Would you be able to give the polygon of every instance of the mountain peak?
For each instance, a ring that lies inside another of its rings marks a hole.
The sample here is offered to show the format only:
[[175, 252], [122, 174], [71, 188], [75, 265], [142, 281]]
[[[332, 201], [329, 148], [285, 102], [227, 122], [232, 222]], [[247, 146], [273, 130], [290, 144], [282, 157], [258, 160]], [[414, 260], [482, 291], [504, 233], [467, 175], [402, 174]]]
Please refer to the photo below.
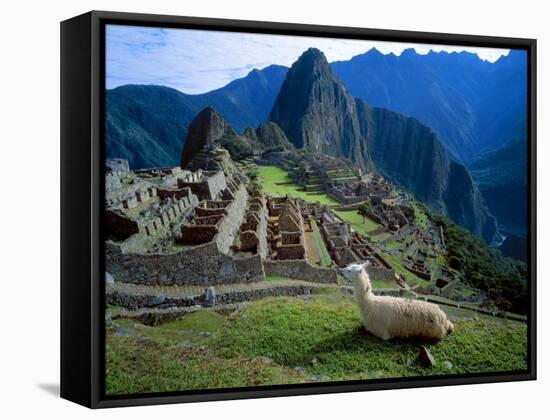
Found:
[[330, 72], [330, 67], [328, 62], [323, 52], [322, 52], [316, 48], [310, 48], [303, 52], [296, 62], [292, 65], [291, 69], [301, 72]]
[[365, 169], [371, 166], [370, 158], [365, 146], [361, 144], [360, 126], [357, 118], [355, 100], [349, 91], [332, 70], [324, 54], [316, 48], [310, 48], [303, 53], [291, 67], [281, 88], [270, 115], [270, 120], [278, 124], [283, 130], [290, 142], [297, 148], [306, 148], [311, 151], [336, 156], [343, 156], [355, 158], [356, 163]]
[[409, 57], [416, 56], [417, 54], [416, 50], [413, 48], [406, 48], [401, 52], [401, 56], [404, 57]]
[[312, 57], [323, 58], [325, 57], [324, 53], [320, 50], [316, 48], [312, 47], [310, 47], [302, 53], [301, 57], [306, 57], [310, 56]]
[[209, 106], [207, 106], [197, 114], [196, 118], [208, 118], [210, 119], [215, 118], [219, 118], [223, 119], [223, 118], [213, 107]]
[[192, 159], [198, 153], [207, 145], [215, 143], [225, 136], [238, 136], [233, 129], [213, 107], [209, 106], [198, 113], [192, 121], [189, 127], [187, 135], [184, 143], [184, 147], [181, 162], [181, 167], [185, 168]]

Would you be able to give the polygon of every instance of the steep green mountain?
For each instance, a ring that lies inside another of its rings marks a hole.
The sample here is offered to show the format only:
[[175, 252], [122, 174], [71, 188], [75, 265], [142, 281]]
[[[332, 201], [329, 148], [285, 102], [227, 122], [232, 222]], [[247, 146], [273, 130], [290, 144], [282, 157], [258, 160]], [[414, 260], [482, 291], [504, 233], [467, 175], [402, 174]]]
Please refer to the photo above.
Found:
[[208, 106], [213, 106], [240, 132], [250, 126], [256, 127], [261, 123], [265, 122], [287, 71], [285, 67], [272, 65], [261, 70], [253, 70], [245, 77], [234, 81], [220, 89], [200, 95], [186, 95], [174, 89], [161, 86], [127, 85], [106, 91], [106, 148], [108, 158], [124, 157], [129, 160], [130, 168], [139, 168], [177, 165], [182, 152], [182, 141], [192, 120], [199, 111]]
[[484, 154], [474, 161], [469, 167], [470, 172], [480, 189], [491, 212], [495, 215], [504, 234], [512, 234], [525, 238], [527, 233], [527, 145], [524, 139], [514, 139], [495, 151]]
[[289, 150], [294, 149], [293, 144], [288, 139], [282, 129], [276, 124], [272, 122], [267, 122], [262, 124], [257, 128], [247, 128], [242, 136], [245, 137], [253, 144], [257, 145], [262, 150], [274, 149], [281, 150]]
[[296, 147], [331, 155], [348, 157], [365, 169], [369, 169], [373, 166], [361, 133], [355, 100], [343, 83], [333, 74], [322, 52], [316, 49], [308, 49], [293, 65], [285, 78], [270, 115], [270, 120], [278, 124]]
[[497, 237], [498, 233], [495, 219], [488, 212], [481, 195], [464, 166], [451, 159], [433, 131], [416, 120], [386, 109], [370, 107], [364, 100], [354, 98], [345, 86], [333, 72], [320, 50], [308, 49], [289, 70], [269, 118], [282, 128], [291, 142], [297, 147], [322, 152], [330, 155], [348, 158], [365, 169], [375, 168], [392, 181], [410, 191], [420, 200], [449, 216], [452, 220], [480, 236], [490, 243]]
[[375, 49], [345, 61], [334, 62], [330, 66], [346, 85], [354, 96], [368, 101], [372, 106], [388, 108], [415, 118], [434, 129], [440, 140], [453, 157], [463, 162], [470, 162], [481, 152], [497, 148], [512, 135], [525, 137], [527, 76], [526, 52], [512, 49], [509, 54], [492, 63], [482, 60], [475, 54], [464, 52], [459, 53], [433, 52], [423, 55], [416, 53], [414, 49], [407, 49], [398, 56], [391, 54], [384, 55]]
[[189, 97], [174, 89], [158, 86], [149, 86], [127, 85], [106, 92], [106, 158], [117, 158], [122, 157], [128, 160], [131, 169], [151, 167], [176, 166], [179, 162], [182, 149], [182, 140], [192, 119], [200, 109]]
[[217, 143], [222, 139], [226, 139], [233, 142], [237, 142], [241, 139], [231, 126], [224, 120], [222, 116], [211, 107], [207, 107], [199, 113], [193, 120], [190, 125], [185, 139], [183, 151], [181, 159], [181, 167], [185, 168], [189, 162], [198, 153], [207, 145]]
[[484, 238], [490, 243], [497, 237], [497, 228], [494, 217], [490, 215], [479, 191], [465, 167], [451, 159], [433, 131], [415, 120], [382, 108], [370, 108], [366, 102], [358, 100], [359, 107], [362, 111], [365, 136], [369, 144], [372, 157], [379, 171], [397, 184], [412, 192], [416, 198], [424, 202], [433, 208], [449, 216], [451, 220]]
[[234, 80], [224, 87], [201, 95], [195, 95], [201, 104], [201, 108], [212, 106], [228, 120], [234, 129], [241, 133], [248, 127], [255, 127], [266, 121], [275, 99], [286, 76], [287, 68], [279, 65], [271, 65], [261, 70], [253, 69], [246, 77]]
[[213, 107], [207, 107], [197, 114], [190, 124], [186, 138], [182, 140], [183, 148], [180, 165], [184, 169], [195, 155], [200, 152], [202, 148], [209, 144], [217, 144], [227, 149], [235, 161], [252, 156], [255, 151], [262, 151], [274, 148], [290, 150], [294, 148], [281, 129], [273, 122], [264, 123], [257, 128], [247, 128], [243, 135], [238, 134], [226, 120]]

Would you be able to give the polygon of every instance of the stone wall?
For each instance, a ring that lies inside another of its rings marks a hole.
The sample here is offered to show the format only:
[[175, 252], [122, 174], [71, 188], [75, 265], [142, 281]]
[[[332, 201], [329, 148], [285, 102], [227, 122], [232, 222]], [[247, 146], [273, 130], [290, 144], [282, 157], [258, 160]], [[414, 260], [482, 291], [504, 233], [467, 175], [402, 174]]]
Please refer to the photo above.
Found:
[[178, 199], [188, 198], [190, 200], [196, 200], [197, 204], [200, 196], [194, 192], [191, 188], [187, 187], [182, 187], [184, 188], [179, 188], [175, 189], [171, 188], [157, 188], [156, 193], [162, 201], [167, 198]]
[[266, 258], [269, 252], [267, 240], [267, 209], [265, 206], [265, 198], [262, 197], [263, 205], [259, 212], [260, 218], [260, 222], [257, 228], [257, 233], [259, 240], [259, 244], [257, 252], [262, 258]]
[[120, 178], [118, 174], [113, 172], [107, 172], [105, 176], [105, 190], [108, 192], [113, 191], [120, 188], [121, 186]]
[[241, 232], [241, 250], [255, 252], [265, 258], [271, 250], [268, 249], [267, 238], [268, 234], [267, 229], [267, 213], [266, 200], [262, 192], [252, 188], [249, 193], [248, 209], [240, 228]]
[[241, 259], [235, 259], [220, 252], [215, 241], [169, 254], [144, 254], [134, 253], [124, 254], [118, 245], [108, 241], [106, 245], [106, 270], [113, 275], [116, 281], [138, 284], [161, 285], [213, 285], [223, 283], [239, 283], [265, 280], [264, 269], [259, 255]]
[[226, 178], [224, 172], [220, 170], [216, 172], [203, 172], [200, 180], [197, 181], [192, 178], [178, 179], [177, 182], [178, 188], [190, 188], [192, 192], [202, 200], [213, 200], [217, 198], [221, 191], [227, 188]]
[[235, 200], [225, 208], [227, 214], [218, 226], [218, 233], [215, 238], [216, 243], [220, 252], [225, 253], [229, 252], [229, 250], [234, 241], [235, 237], [239, 230], [246, 208], [248, 196], [245, 186], [241, 184], [235, 193]]
[[305, 249], [302, 243], [297, 244], [286, 244], [277, 246], [277, 259], [282, 260], [296, 260], [303, 259], [305, 255]]
[[181, 229], [181, 237], [176, 237], [175, 239], [176, 243], [189, 244], [203, 244], [212, 241], [218, 233], [218, 228], [214, 225], [183, 225]]
[[[323, 291], [332, 287], [327, 285], [303, 284], [279, 284], [273, 281], [270, 287], [229, 290], [216, 294], [216, 305], [224, 305], [251, 301], [273, 296], [294, 296], [309, 295]], [[106, 303], [119, 306], [132, 310], [136, 310], [142, 308], [156, 308], [160, 309], [177, 308], [183, 308], [198, 305], [206, 305], [205, 293], [174, 298], [158, 295], [154, 296], [145, 294], [141, 295], [130, 294], [122, 292], [108, 290], [106, 294]]]
[[281, 276], [288, 277], [294, 279], [316, 282], [323, 283], [337, 283], [337, 273], [335, 269], [331, 268], [324, 268], [312, 266], [306, 260], [278, 260], [276, 261], [264, 261], [264, 269], [266, 275]]
[[391, 280], [395, 279], [395, 271], [392, 269], [388, 269], [384, 267], [380, 266], [375, 266], [371, 264], [367, 268], [367, 272], [372, 280]]
[[425, 280], [431, 280], [431, 273], [423, 271], [421, 271], [415, 268], [408, 265], [404, 265], [404, 268], [413, 274]]
[[330, 187], [328, 191], [329, 194], [339, 202], [345, 205], [350, 205], [358, 203], [366, 200], [368, 196], [346, 195], [339, 189], [334, 187]]
[[107, 237], [117, 240], [125, 240], [131, 236], [139, 232], [139, 227], [137, 222], [129, 218], [123, 213], [117, 210], [106, 209], [104, 213], [104, 224]]

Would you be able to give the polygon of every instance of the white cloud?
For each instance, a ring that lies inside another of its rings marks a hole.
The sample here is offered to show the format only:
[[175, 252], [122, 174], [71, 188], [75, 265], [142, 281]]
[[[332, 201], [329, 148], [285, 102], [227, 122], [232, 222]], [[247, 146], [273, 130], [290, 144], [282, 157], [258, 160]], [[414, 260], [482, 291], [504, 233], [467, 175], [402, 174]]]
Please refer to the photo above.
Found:
[[493, 62], [503, 55], [507, 54], [508, 50], [499, 49], [358, 40], [224, 32], [108, 25], [106, 30], [107, 88], [112, 88], [125, 84], [156, 84], [168, 86], [190, 94], [203, 93], [223, 86], [235, 79], [244, 76], [254, 68], [260, 69], [272, 64], [290, 66], [308, 47], [315, 47], [323, 51], [329, 61], [347, 60], [355, 55], [363, 53], [374, 47], [384, 54], [392, 53], [399, 55], [404, 49], [413, 48], [420, 54], [426, 54], [430, 51], [464, 51], [475, 53], [482, 59]]

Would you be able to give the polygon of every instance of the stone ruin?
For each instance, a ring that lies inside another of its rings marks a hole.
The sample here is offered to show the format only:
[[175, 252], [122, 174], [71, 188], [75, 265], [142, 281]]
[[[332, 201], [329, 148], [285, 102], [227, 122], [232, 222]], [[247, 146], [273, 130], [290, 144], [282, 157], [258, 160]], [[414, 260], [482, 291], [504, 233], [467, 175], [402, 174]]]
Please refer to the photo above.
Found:
[[300, 210], [296, 204], [296, 201], [288, 197], [282, 197], [278, 198], [268, 198], [269, 224], [268, 233], [271, 251], [271, 258], [279, 260], [305, 259], [305, 253], [303, 219]]
[[265, 275], [285, 273], [295, 279], [332, 283], [336, 282], [336, 270], [312, 266], [307, 262], [303, 236], [303, 221], [300, 209], [291, 199], [267, 197], [256, 185], [247, 183], [247, 178], [240, 173], [225, 150], [207, 144], [202, 151], [193, 157], [185, 168], [152, 168], [121, 173], [120, 185], [106, 192], [105, 223], [107, 233], [106, 254], [106, 270], [117, 282], [150, 285], [200, 285], [208, 287], [216, 284], [257, 282], [265, 279]]
[[256, 253], [260, 255], [264, 258], [268, 256], [267, 235], [267, 210], [266, 199], [262, 191], [257, 186], [253, 185], [250, 188], [246, 214], [240, 227], [240, 251]]
[[[248, 194], [241, 175], [234, 171], [231, 175], [227, 174], [221, 169], [216, 172], [199, 172], [194, 178], [190, 176], [182, 180], [178, 179], [178, 187], [193, 189], [193, 185], [201, 187], [195, 190], [202, 201], [195, 207], [193, 217], [181, 227], [181, 234], [176, 237], [176, 244], [195, 245], [206, 243], [215, 240], [221, 252], [227, 252], [232, 244], [243, 217], [248, 199]], [[220, 155], [215, 150], [216, 156]], [[203, 154], [200, 159], [205, 159]]]
[[344, 267], [350, 264], [363, 262], [368, 260], [370, 263], [367, 269], [372, 279], [377, 280], [387, 280], [395, 278], [395, 272], [389, 263], [377, 252], [372, 247], [365, 238], [355, 232], [350, 232], [349, 225], [336, 217], [330, 213], [325, 213], [318, 221], [321, 227], [322, 233], [332, 258], [339, 267]]
[[[198, 203], [198, 198], [187, 188], [177, 196], [162, 198], [158, 196], [159, 187], [145, 179], [130, 184], [127, 188], [120, 187], [111, 191], [106, 191], [106, 206], [104, 214], [104, 223], [107, 237], [119, 241], [123, 241], [135, 234], [149, 236], [168, 233], [172, 224], [185, 214], [187, 209], [191, 208]], [[132, 178], [133, 182], [139, 178]]]

